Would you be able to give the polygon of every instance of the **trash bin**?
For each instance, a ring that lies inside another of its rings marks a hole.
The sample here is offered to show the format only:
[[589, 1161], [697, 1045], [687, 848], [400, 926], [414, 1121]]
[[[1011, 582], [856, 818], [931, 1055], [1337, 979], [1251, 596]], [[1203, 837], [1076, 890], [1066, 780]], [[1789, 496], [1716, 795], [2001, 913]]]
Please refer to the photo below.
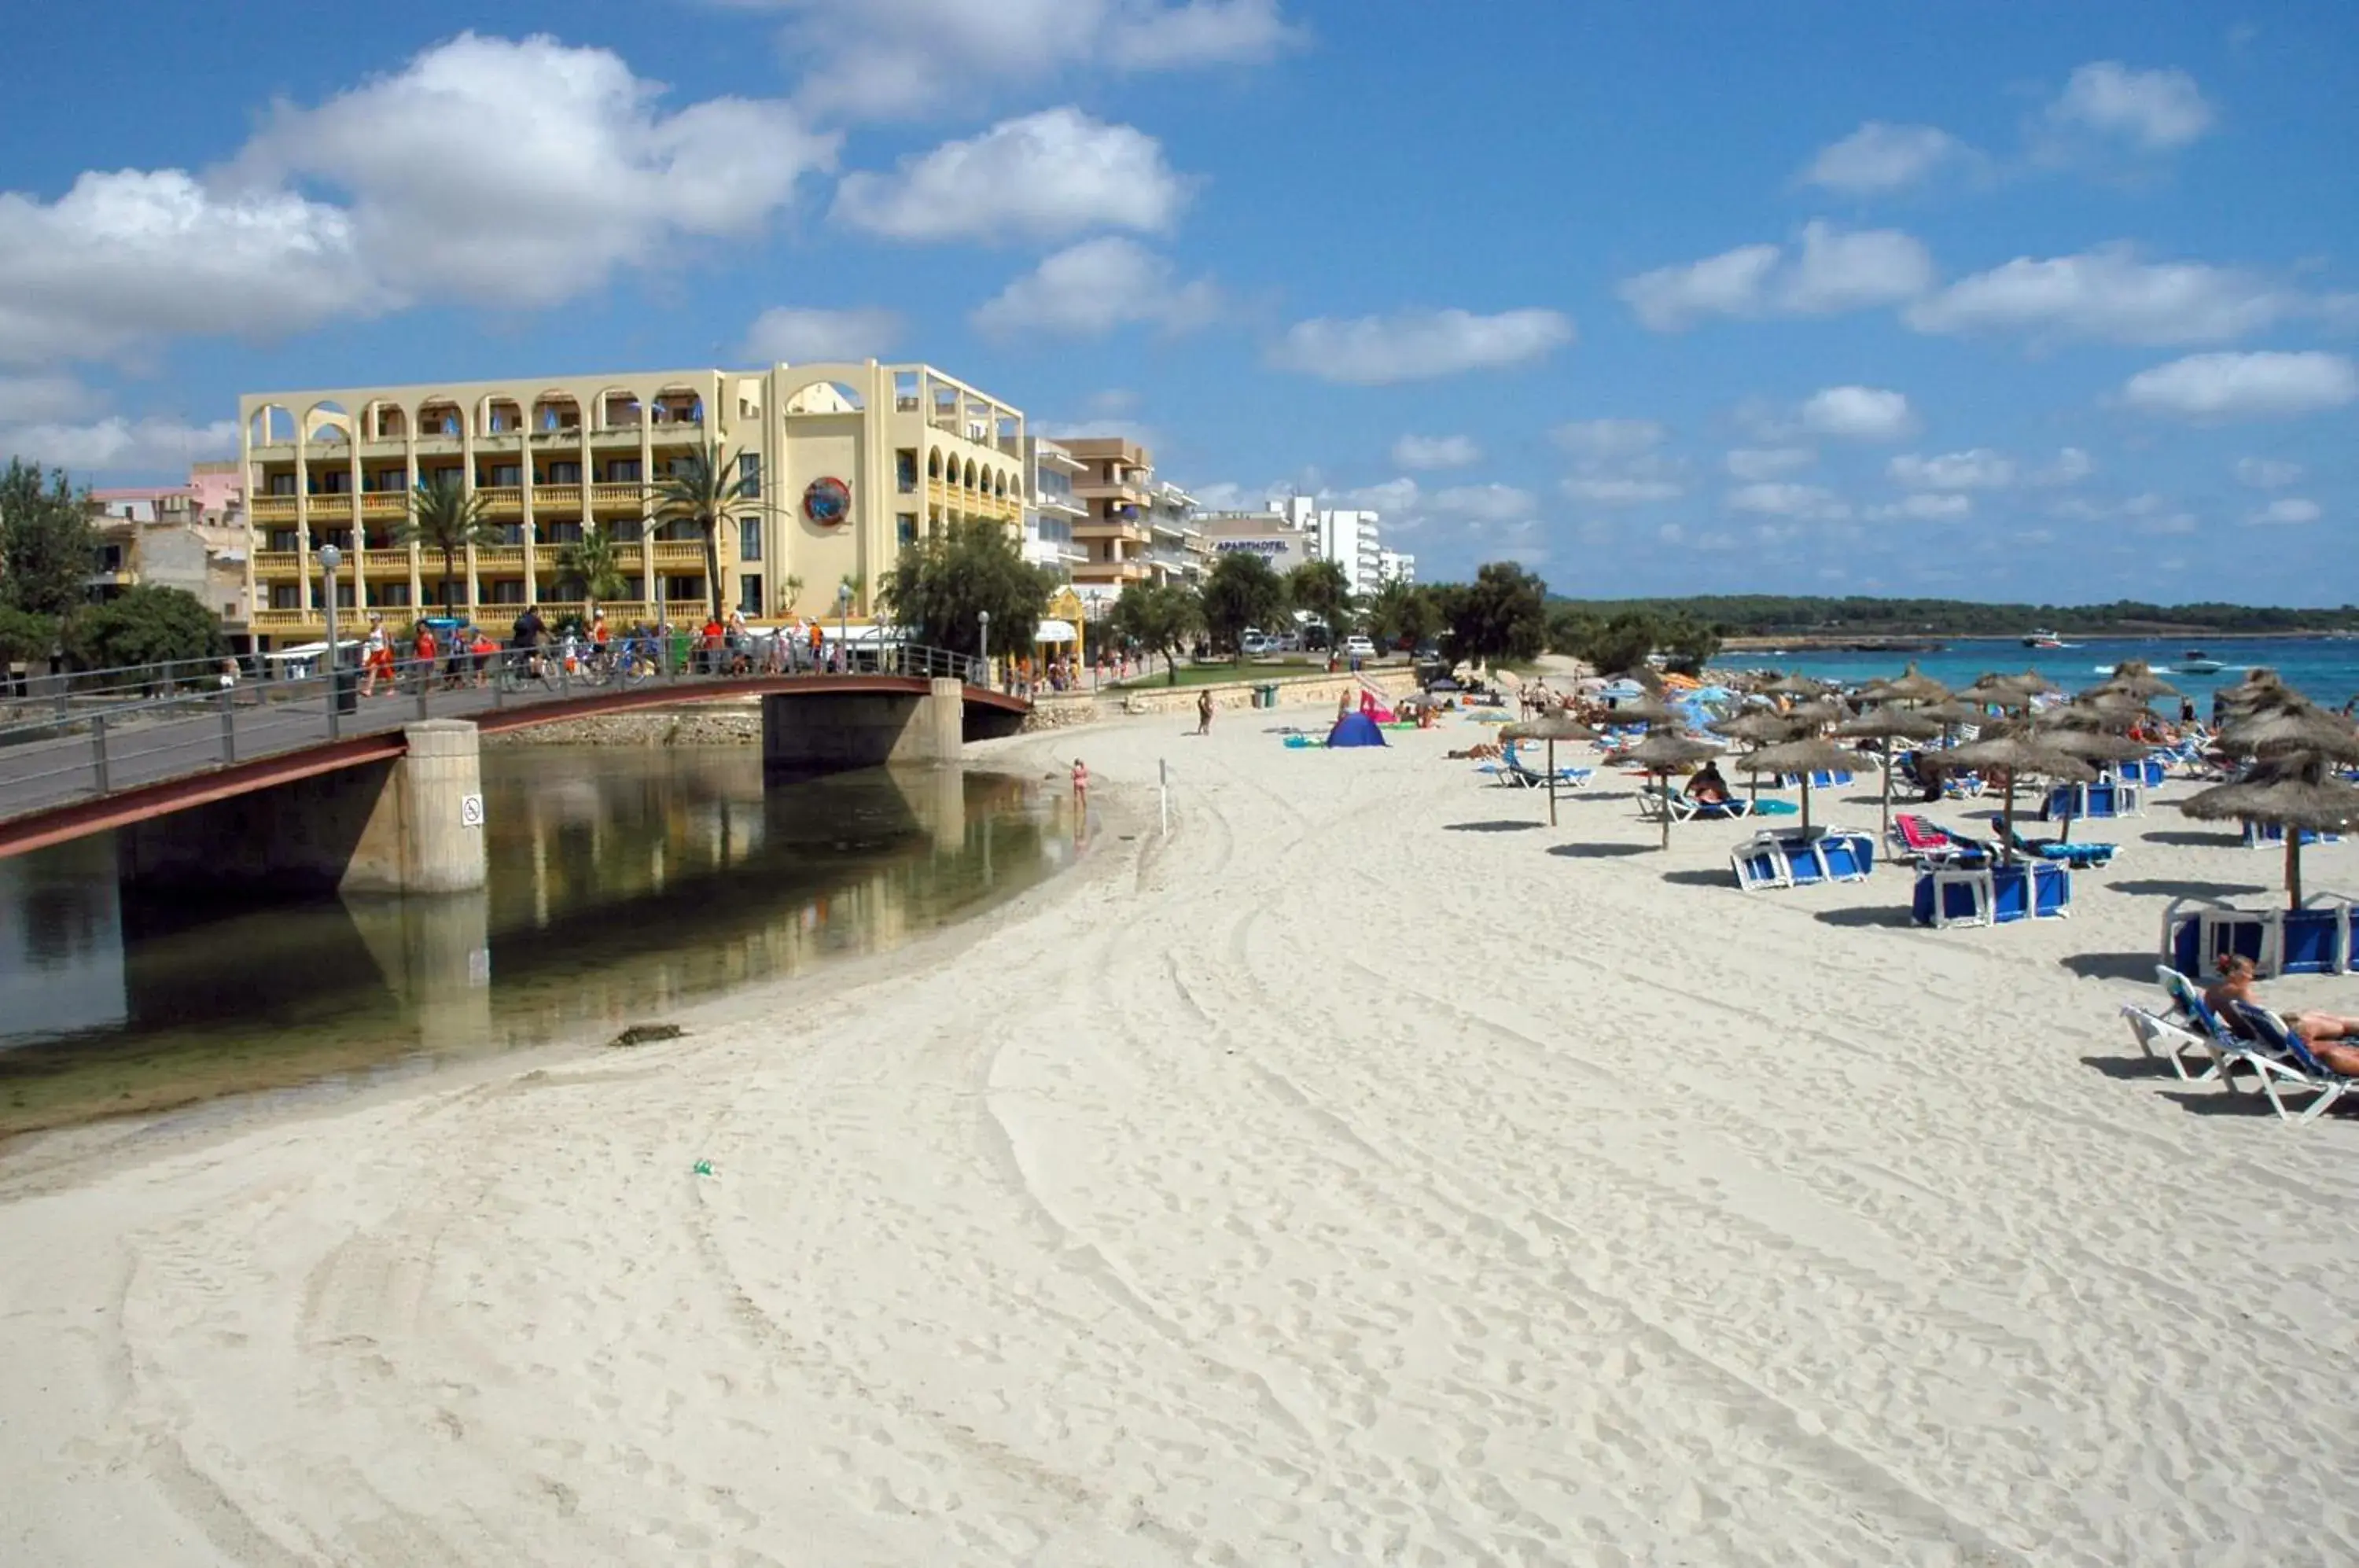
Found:
[[1267, 709], [1274, 709], [1277, 704], [1278, 687], [1274, 683], [1265, 683], [1256, 688], [1256, 706]]
[[332, 685], [335, 711], [340, 714], [355, 714], [358, 711], [358, 690], [361, 671], [355, 667], [339, 660], [332, 667]]

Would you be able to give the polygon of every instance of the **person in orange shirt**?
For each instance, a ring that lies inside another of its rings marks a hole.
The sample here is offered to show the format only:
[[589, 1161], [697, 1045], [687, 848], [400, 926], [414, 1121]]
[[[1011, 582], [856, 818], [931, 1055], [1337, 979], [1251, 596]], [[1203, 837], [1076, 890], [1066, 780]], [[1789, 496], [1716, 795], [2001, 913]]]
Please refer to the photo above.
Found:
[[417, 625], [413, 647], [413, 658], [416, 664], [421, 691], [430, 688], [439, 649], [430, 626], [421, 619]]

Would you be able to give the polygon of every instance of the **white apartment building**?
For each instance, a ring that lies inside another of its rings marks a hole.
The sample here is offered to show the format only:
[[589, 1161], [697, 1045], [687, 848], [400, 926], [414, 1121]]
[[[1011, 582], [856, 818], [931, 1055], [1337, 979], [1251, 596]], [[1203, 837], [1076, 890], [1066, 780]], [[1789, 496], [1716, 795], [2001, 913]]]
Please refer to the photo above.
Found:
[[1382, 585], [1379, 572], [1381, 515], [1372, 510], [1320, 509], [1312, 497], [1292, 496], [1273, 504], [1273, 510], [1310, 539], [1312, 560], [1332, 561], [1341, 566], [1353, 594], [1372, 594]]
[[1088, 519], [1089, 509], [1074, 494], [1074, 480], [1087, 472], [1087, 465], [1059, 442], [1027, 435], [1023, 441], [1027, 497], [1024, 518], [1023, 553], [1029, 563], [1056, 570], [1068, 583], [1072, 581], [1074, 565], [1089, 561], [1089, 551], [1074, 538], [1074, 524]]
[[1380, 549], [1377, 553], [1377, 577], [1380, 584], [1397, 583], [1412, 586], [1417, 583], [1414, 554]]

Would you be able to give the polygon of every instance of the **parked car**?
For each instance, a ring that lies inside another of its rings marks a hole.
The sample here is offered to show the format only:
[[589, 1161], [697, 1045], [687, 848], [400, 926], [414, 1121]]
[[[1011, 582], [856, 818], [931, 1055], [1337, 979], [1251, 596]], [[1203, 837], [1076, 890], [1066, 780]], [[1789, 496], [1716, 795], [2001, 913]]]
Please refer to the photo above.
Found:
[[1348, 658], [1372, 659], [1377, 656], [1374, 642], [1366, 636], [1362, 634], [1353, 634], [1346, 637], [1341, 651]]
[[1258, 657], [1275, 651], [1276, 644], [1274, 639], [1256, 628], [1247, 628], [1242, 636], [1239, 648], [1247, 657]]

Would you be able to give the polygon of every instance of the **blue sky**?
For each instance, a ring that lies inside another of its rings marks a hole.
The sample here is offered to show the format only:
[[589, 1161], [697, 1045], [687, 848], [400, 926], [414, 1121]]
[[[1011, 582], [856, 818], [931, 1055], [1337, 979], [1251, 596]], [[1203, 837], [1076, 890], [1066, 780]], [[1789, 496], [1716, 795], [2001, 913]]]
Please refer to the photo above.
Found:
[[1293, 489], [1379, 509], [1429, 580], [1515, 558], [1571, 594], [1757, 591], [2343, 604], [2359, 598], [2359, 212], [2347, 193], [2359, 130], [2359, 33], [2346, 5], [1908, 7], [1298, 0], [777, 0], [621, 5], [448, 6], [187, 8], [133, 0], [101, 34], [61, 6], [15, 16], [4, 80], [14, 133], [0, 153], [0, 447], [130, 484], [226, 451], [239, 391], [865, 354], [929, 360], [1022, 406], [1038, 429], [1141, 433], [1165, 474], [1231, 506]]

